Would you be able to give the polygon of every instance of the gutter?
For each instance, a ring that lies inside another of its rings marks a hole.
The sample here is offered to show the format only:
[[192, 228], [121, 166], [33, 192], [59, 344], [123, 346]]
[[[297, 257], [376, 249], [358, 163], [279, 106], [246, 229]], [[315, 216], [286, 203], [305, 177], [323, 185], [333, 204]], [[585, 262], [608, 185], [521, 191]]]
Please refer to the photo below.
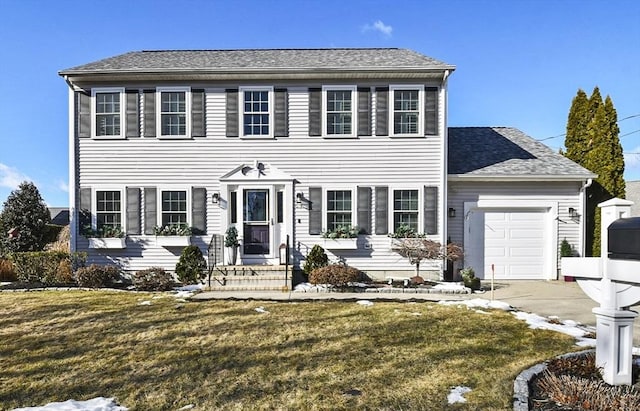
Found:
[[74, 111], [75, 98], [74, 94], [77, 88], [67, 76], [62, 76], [69, 87], [68, 106], [68, 141], [69, 145], [68, 149], [69, 161], [69, 205], [70, 253], [76, 252], [77, 228], [76, 195], [76, 156], [75, 131], [75, 109]]

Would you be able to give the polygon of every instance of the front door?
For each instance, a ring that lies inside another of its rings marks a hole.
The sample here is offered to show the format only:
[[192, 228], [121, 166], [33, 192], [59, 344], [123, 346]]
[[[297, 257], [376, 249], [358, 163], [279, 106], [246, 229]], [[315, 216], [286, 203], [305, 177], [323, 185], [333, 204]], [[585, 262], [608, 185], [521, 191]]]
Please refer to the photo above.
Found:
[[270, 252], [270, 222], [269, 189], [243, 189], [244, 238], [243, 252], [245, 255], [268, 256]]

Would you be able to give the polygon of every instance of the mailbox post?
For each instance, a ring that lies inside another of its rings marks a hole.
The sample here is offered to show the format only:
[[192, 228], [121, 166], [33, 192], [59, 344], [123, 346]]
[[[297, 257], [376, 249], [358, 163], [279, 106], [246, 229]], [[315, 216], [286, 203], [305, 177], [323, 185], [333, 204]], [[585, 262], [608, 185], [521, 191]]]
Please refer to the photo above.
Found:
[[639, 314], [627, 308], [640, 301], [640, 278], [637, 274], [640, 270], [640, 218], [629, 218], [631, 201], [614, 198], [598, 205], [601, 209], [601, 257], [564, 257], [561, 261], [563, 274], [576, 277], [578, 284], [589, 297], [601, 305], [592, 310], [596, 317], [596, 366], [603, 370], [603, 380], [610, 385], [632, 385], [632, 374], [633, 321]]

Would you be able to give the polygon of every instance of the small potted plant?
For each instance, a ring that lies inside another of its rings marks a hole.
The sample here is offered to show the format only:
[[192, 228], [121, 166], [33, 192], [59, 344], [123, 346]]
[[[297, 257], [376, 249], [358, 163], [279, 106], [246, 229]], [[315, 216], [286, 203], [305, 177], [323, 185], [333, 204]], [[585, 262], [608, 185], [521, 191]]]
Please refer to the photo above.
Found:
[[229, 265], [235, 265], [237, 261], [238, 249], [240, 244], [238, 238], [238, 232], [235, 226], [230, 226], [226, 231], [224, 244], [228, 249], [228, 261]]
[[350, 249], [354, 250], [357, 249], [357, 237], [360, 229], [356, 226], [346, 225], [338, 225], [335, 229], [326, 231], [322, 233], [323, 241], [323, 247], [326, 249]]

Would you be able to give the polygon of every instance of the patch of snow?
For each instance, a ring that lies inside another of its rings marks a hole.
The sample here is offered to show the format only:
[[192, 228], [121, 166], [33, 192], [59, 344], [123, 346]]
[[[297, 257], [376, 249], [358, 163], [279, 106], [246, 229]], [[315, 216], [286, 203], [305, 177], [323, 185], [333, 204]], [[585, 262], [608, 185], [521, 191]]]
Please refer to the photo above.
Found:
[[14, 409], [14, 411], [127, 411], [128, 408], [118, 405], [113, 398], [98, 397], [93, 399], [82, 401], [69, 400], [64, 402], [54, 402], [41, 406], [21, 408]]
[[519, 311], [511, 313], [519, 320], [523, 320], [533, 329], [542, 329], [556, 331], [572, 336], [575, 338], [583, 337], [586, 333], [586, 331], [575, 326], [568, 326], [564, 324], [556, 324], [548, 322], [548, 319], [536, 314]]
[[471, 388], [463, 386], [457, 386], [452, 388], [450, 392], [447, 397], [447, 399], [449, 404], [462, 403], [466, 403], [467, 400], [464, 397], [465, 394], [471, 392]]
[[422, 316], [422, 313], [417, 312], [413, 312], [412, 315], [417, 316]]
[[178, 409], [177, 411], [184, 411], [189, 410], [195, 408], [195, 406], [194, 404], [190, 404], [185, 406], [184, 406]]
[[261, 313], [269, 313], [269, 311], [268, 311], [262, 306], [255, 308], [255, 311]]
[[166, 297], [163, 295], [156, 295], [151, 298], [153, 299], [161, 299]]
[[0, 282], [0, 286], [3, 286], [12, 284], [12, 282]]
[[176, 300], [177, 302], [181, 302], [186, 303], [187, 301], [186, 299], [182, 298], [177, 298]]
[[493, 300], [493, 301], [485, 299], [469, 299], [471, 300], [451, 301], [440, 301], [439, 304], [446, 305], [466, 306], [468, 308], [496, 309], [507, 311], [512, 311], [513, 309], [510, 305], [501, 301]]
[[151, 305], [151, 301], [147, 300], [143, 301], [137, 304], [140, 305]]
[[480, 314], [490, 315], [490, 312], [488, 312], [483, 310], [478, 309], [476, 310], [473, 311]]
[[202, 284], [191, 284], [193, 285], [188, 285], [174, 288], [175, 291], [191, 291], [191, 292], [203, 290], [204, 289], [204, 285]]
[[469, 292], [470, 290], [462, 284], [456, 283], [439, 283], [432, 287], [432, 289], [440, 291], [450, 291]]
[[375, 304], [372, 301], [368, 300], [358, 300], [356, 303], [360, 305], [367, 306], [372, 306]]
[[331, 287], [329, 285], [325, 285], [321, 284], [315, 285], [308, 283], [300, 283], [294, 287], [294, 292], [322, 292], [327, 290]]

